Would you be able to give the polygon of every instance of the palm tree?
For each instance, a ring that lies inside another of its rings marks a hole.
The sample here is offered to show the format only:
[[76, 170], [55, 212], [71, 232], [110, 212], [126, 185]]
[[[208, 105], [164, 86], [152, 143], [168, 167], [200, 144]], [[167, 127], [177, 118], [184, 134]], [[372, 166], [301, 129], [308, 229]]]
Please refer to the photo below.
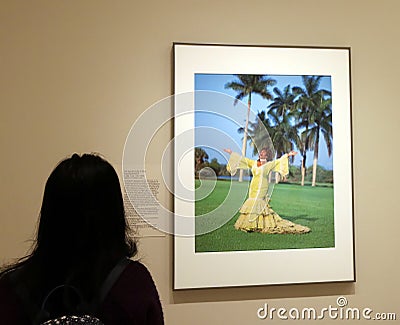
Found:
[[277, 116], [276, 112], [270, 110], [268, 113], [269, 118], [268, 120], [270, 124], [269, 126], [271, 139], [277, 154], [277, 158], [281, 157], [284, 154], [294, 149], [294, 144], [298, 144], [299, 138], [297, 129], [290, 123], [291, 117], [289, 113], [282, 116]]
[[[290, 123], [291, 115], [288, 110], [284, 116], [278, 116], [274, 110], [269, 110], [268, 117], [265, 111], [258, 112], [256, 122], [250, 122], [248, 131], [250, 144], [253, 148], [253, 154], [257, 154], [261, 148], [267, 147], [268, 148], [273, 148], [276, 153], [278, 158], [294, 149], [294, 144], [298, 143], [299, 139], [298, 130]], [[279, 175], [275, 174], [275, 182], [279, 183]], [[241, 127], [238, 132], [242, 133], [245, 131]]]
[[282, 117], [286, 114], [292, 112], [294, 109], [294, 101], [296, 96], [291, 92], [291, 88], [290, 85], [287, 85], [282, 92], [279, 88], [275, 87], [273, 91], [276, 95], [273, 100], [273, 102], [267, 107], [271, 110], [268, 112], [274, 111], [277, 116]]
[[[253, 148], [253, 154], [255, 155], [263, 148], [274, 148], [278, 158], [284, 154], [294, 149], [294, 145], [298, 143], [299, 137], [297, 130], [290, 121], [292, 116], [288, 113], [281, 117], [277, 116], [276, 113], [270, 110], [268, 115], [263, 111], [259, 112], [255, 122], [250, 122], [249, 125], [248, 132], [250, 144]], [[240, 128], [238, 133], [244, 133], [244, 129]]]
[[[247, 96], [248, 97], [247, 106], [247, 111], [242, 148], [242, 155], [246, 156], [247, 137], [249, 121], [250, 112], [252, 100], [252, 93], [257, 94], [261, 96], [265, 99], [272, 99], [272, 95], [267, 88], [276, 84], [275, 80], [267, 77], [267, 75], [236, 75], [238, 80], [229, 82], [225, 85], [225, 89], [232, 89], [238, 93], [235, 97], [234, 104], [235, 106], [239, 100], [241, 100]], [[243, 178], [243, 169], [240, 170], [239, 181], [241, 182]]]
[[[247, 132], [248, 136], [247, 141], [249, 141], [249, 145], [253, 148], [253, 155], [257, 155], [262, 148], [273, 148], [273, 144], [270, 136], [273, 130], [270, 124], [270, 122], [266, 115], [265, 111], [260, 111], [262, 112], [258, 112], [256, 120], [253, 122], [249, 122], [248, 130]], [[244, 128], [242, 127], [238, 129], [238, 133], [244, 133]]]
[[292, 93], [290, 85], [287, 85], [282, 91], [276, 87], [274, 89], [275, 96], [272, 103], [267, 107], [269, 108], [268, 113], [269, 119], [272, 123], [270, 126], [270, 130], [273, 144], [279, 158], [281, 155], [294, 149], [294, 144], [298, 145], [299, 139], [297, 129], [293, 127], [295, 105], [294, 101], [296, 96]]
[[315, 111], [312, 117], [313, 124], [308, 131], [307, 135], [309, 146], [314, 148], [313, 170], [312, 175], [312, 186], [316, 185], [317, 166], [318, 160], [319, 148], [320, 132], [324, 137], [328, 152], [328, 156], [330, 156], [332, 152], [332, 119], [331, 98], [324, 99], [321, 95], [320, 104]]
[[323, 89], [319, 89], [320, 83], [322, 76], [302, 76], [303, 88], [296, 86], [292, 88], [293, 93], [297, 98], [295, 102], [297, 111], [297, 123], [296, 127], [299, 129], [303, 129], [299, 150], [301, 151], [302, 159], [301, 172], [302, 176], [301, 185], [304, 186], [304, 182], [306, 170], [306, 154], [310, 147], [309, 134], [309, 128], [312, 123], [313, 115], [320, 103], [320, 99], [332, 94], [328, 91]]

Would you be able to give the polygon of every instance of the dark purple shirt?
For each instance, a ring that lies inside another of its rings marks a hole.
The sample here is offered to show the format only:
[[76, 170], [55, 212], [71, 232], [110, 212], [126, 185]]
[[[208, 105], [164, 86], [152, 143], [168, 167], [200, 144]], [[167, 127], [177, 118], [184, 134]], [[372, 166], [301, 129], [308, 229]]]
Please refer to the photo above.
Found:
[[[144, 265], [136, 261], [131, 261], [115, 283], [102, 304], [98, 316], [103, 321], [105, 325], [160, 325], [164, 324], [162, 309], [157, 290], [150, 273]], [[17, 297], [13, 289], [6, 280], [0, 280], [0, 312], [1, 324], [14, 325], [30, 325], [30, 322]]]

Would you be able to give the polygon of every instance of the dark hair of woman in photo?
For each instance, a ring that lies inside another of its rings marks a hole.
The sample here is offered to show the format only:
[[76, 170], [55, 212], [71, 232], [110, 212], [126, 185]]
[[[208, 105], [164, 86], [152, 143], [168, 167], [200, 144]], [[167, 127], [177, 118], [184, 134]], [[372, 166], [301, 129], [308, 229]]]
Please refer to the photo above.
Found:
[[265, 163], [265, 162], [273, 160], [274, 156], [274, 152], [269, 148], [265, 147], [260, 150], [260, 154], [262, 154], [262, 157], [259, 157], [257, 160], [257, 166], [259, 167]]
[[[74, 302], [81, 299], [86, 303], [79, 306], [82, 313], [95, 312], [97, 317], [105, 324], [163, 324], [163, 314], [157, 291], [150, 274], [144, 265], [139, 262], [128, 260], [137, 253], [136, 243], [129, 235], [129, 229], [125, 216], [123, 199], [118, 175], [112, 166], [100, 156], [92, 154], [74, 155], [61, 161], [48, 178], [44, 192], [36, 237], [30, 254], [11, 265], [4, 267], [0, 275], [0, 313], [3, 323], [9, 325], [31, 324], [37, 321], [47, 295], [59, 285], [75, 289], [79, 294], [75, 297], [73, 293], [68, 294]], [[99, 291], [108, 276], [121, 261], [126, 261], [126, 266], [107, 293], [100, 305], [93, 309], [93, 302], [99, 301]], [[64, 312], [59, 305], [59, 314]]]

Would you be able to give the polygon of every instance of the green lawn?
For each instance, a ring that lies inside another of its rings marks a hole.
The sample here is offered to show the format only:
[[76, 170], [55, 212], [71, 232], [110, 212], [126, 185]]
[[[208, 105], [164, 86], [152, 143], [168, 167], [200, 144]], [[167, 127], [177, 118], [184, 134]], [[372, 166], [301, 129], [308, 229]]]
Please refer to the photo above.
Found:
[[[320, 186], [322, 187], [301, 186], [293, 184], [281, 184], [275, 185], [270, 205], [283, 218], [311, 228], [311, 232], [307, 234], [274, 234], [248, 233], [236, 230], [234, 224], [239, 214], [234, 215], [225, 225], [209, 233], [196, 236], [195, 241], [196, 252], [209, 252], [232, 251], [286, 249], [305, 248], [319, 248], [334, 247], [334, 222], [333, 199], [333, 187]], [[247, 190], [248, 184], [244, 183], [225, 181], [217, 181], [216, 187], [210, 195], [196, 202], [195, 206], [196, 220], [196, 228], [201, 227], [202, 220], [201, 215], [213, 210], [222, 203], [231, 186], [231, 190], [243, 193]], [[196, 179], [196, 188], [199, 184]], [[237, 196], [243, 198], [242, 194]]]

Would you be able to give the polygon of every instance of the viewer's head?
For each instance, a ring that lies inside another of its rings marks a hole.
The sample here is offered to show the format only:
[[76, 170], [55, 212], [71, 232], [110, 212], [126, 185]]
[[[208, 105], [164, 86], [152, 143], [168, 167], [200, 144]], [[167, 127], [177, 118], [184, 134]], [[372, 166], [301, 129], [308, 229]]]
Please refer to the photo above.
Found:
[[98, 155], [90, 154], [74, 155], [60, 162], [50, 175], [46, 183], [40, 215], [35, 254], [47, 258], [53, 258], [60, 257], [64, 260], [76, 261], [93, 257], [97, 254], [116, 254], [122, 256], [131, 256], [137, 251], [133, 242], [128, 236], [122, 195], [118, 175], [110, 164]]

